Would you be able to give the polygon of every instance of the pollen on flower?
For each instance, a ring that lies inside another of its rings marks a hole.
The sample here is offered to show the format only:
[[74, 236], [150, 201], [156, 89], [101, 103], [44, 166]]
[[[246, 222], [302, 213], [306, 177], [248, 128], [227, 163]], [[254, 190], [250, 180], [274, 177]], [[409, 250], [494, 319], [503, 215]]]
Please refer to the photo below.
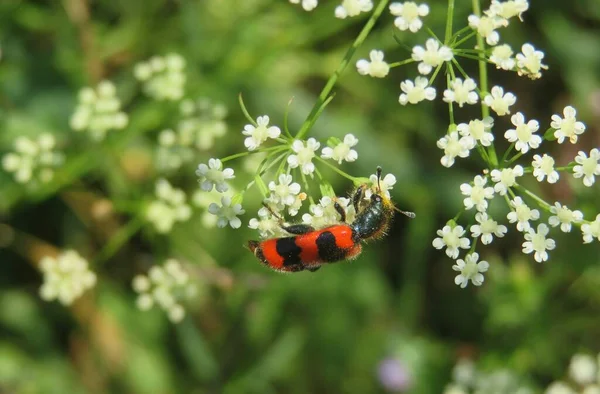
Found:
[[570, 232], [572, 228], [572, 223], [578, 223], [583, 220], [583, 216], [582, 212], [577, 210], [573, 211], [569, 209], [566, 205], [562, 205], [556, 201], [554, 206], [549, 209], [556, 216], [551, 216], [547, 222], [553, 227], [560, 226], [561, 231], [566, 232]]
[[165, 179], [161, 179], [156, 182], [155, 191], [157, 199], [151, 202], [146, 209], [146, 219], [153, 224], [156, 230], [160, 233], [166, 233], [170, 231], [175, 223], [186, 221], [191, 217], [191, 208], [186, 202], [186, 196], [183, 190], [173, 188], [171, 184]]
[[468, 138], [470, 141], [469, 145], [473, 147], [478, 143], [484, 146], [490, 146], [495, 137], [491, 131], [494, 123], [493, 118], [488, 116], [481, 120], [477, 119], [471, 121], [467, 124], [463, 123], [457, 125], [457, 130], [461, 136]]
[[344, 140], [333, 147], [327, 147], [323, 148], [322, 152], [321, 157], [325, 159], [331, 159], [338, 162], [339, 165], [343, 161], [352, 162], [357, 160], [358, 154], [355, 149], [350, 149], [358, 144], [358, 139], [352, 134], [347, 134], [344, 138]]
[[512, 48], [507, 44], [503, 44], [495, 47], [493, 49], [490, 57], [490, 61], [495, 64], [498, 69], [508, 70], [513, 70], [516, 64], [516, 61], [512, 54], [514, 54]]
[[58, 300], [62, 304], [66, 306], [71, 304], [86, 291], [94, 287], [97, 279], [95, 273], [89, 270], [87, 261], [74, 250], [67, 250], [54, 257], [46, 256], [38, 263], [44, 277], [44, 282], [39, 291], [42, 299], [46, 301]]
[[425, 48], [421, 46], [417, 46], [413, 47], [412, 55], [412, 59], [419, 62], [418, 67], [419, 74], [428, 75], [434, 68], [447, 61], [451, 61], [453, 57], [452, 49], [444, 45], [440, 46], [440, 44], [435, 38], [431, 38], [426, 41]]
[[208, 212], [209, 212], [217, 217], [217, 227], [222, 228], [226, 227], [229, 224], [232, 228], [236, 229], [241, 227], [241, 220], [236, 216], [243, 215], [246, 211], [242, 209], [242, 205], [238, 203], [232, 203], [232, 198], [224, 195], [221, 199], [221, 205], [215, 203], [209, 204]]
[[558, 144], [562, 144], [564, 140], [568, 138], [570, 143], [575, 144], [578, 139], [578, 135], [581, 135], [585, 130], [585, 125], [576, 119], [576, 110], [571, 106], [566, 106], [563, 111], [564, 118], [561, 118], [560, 115], [552, 115], [551, 127], [555, 129], [554, 135], [557, 139]]
[[479, 258], [479, 253], [474, 252], [466, 255], [465, 260], [460, 259], [456, 260], [456, 264], [452, 266], [452, 269], [461, 273], [455, 277], [455, 283], [462, 288], [466, 288], [470, 280], [474, 286], [479, 286], [483, 283], [484, 279], [483, 273], [489, 269], [489, 263], [483, 260], [478, 262]]
[[517, 183], [516, 180], [517, 177], [523, 176], [524, 172], [523, 167], [517, 164], [514, 168], [507, 168], [500, 170], [496, 169], [492, 170], [491, 175], [492, 179], [496, 184], [493, 189], [501, 196], [506, 195], [508, 189], [512, 187]]
[[424, 100], [428, 100], [431, 101], [435, 99], [436, 95], [435, 88], [428, 86], [428, 82], [427, 78], [423, 77], [417, 77], [414, 82], [410, 80], [407, 80], [401, 83], [401, 89], [404, 93], [400, 94], [399, 99], [400, 105], [405, 105], [408, 103], [412, 104], [416, 104]]
[[259, 218], [251, 218], [247, 226], [252, 229], [258, 230], [261, 238], [280, 237], [289, 235], [282, 228], [282, 224], [278, 218], [272, 215], [272, 213], [265, 207], [261, 207], [257, 214]]
[[514, 105], [516, 101], [516, 96], [508, 91], [505, 95], [503, 88], [499, 86], [494, 86], [491, 90], [491, 94], [486, 95], [483, 100], [484, 104], [489, 107], [493, 110], [500, 116], [510, 114], [510, 106]]
[[315, 156], [315, 151], [319, 149], [320, 143], [314, 138], [310, 138], [305, 142], [296, 139], [292, 144], [292, 150], [296, 153], [288, 156], [287, 161], [290, 168], [300, 168], [303, 174], [307, 175], [312, 174], [315, 170], [315, 166], [312, 160]]
[[575, 161], [578, 165], [574, 166], [573, 169], [574, 174], [572, 175], [576, 178], [583, 178], [583, 182], [585, 186], [590, 187], [595, 183], [595, 176], [600, 176], [600, 149], [594, 148], [590, 151], [589, 156], [583, 151], [579, 151], [577, 156], [575, 157]]
[[470, 240], [466, 237], [462, 236], [467, 232], [463, 227], [458, 225], [454, 227], [447, 225], [440, 230], [436, 230], [439, 237], [433, 240], [432, 245], [437, 249], [441, 249], [445, 247], [447, 256], [453, 259], [457, 259], [459, 255], [459, 248], [464, 249], [468, 249], [470, 246]]
[[175, 101], [179, 100], [183, 97], [186, 79], [185, 69], [186, 65], [185, 59], [179, 54], [172, 53], [165, 56], [154, 56], [147, 61], [136, 64], [134, 71], [134, 76], [143, 83], [143, 90], [149, 96], [159, 101], [168, 100]]
[[282, 209], [286, 206], [292, 206], [296, 201], [297, 197], [301, 190], [301, 185], [293, 181], [292, 175], [286, 174], [279, 174], [278, 183], [271, 181], [268, 186], [271, 193], [267, 199], [267, 203], [276, 205], [278, 209]]
[[419, 5], [411, 1], [407, 1], [402, 3], [397, 2], [391, 3], [389, 9], [391, 14], [396, 17], [394, 23], [396, 27], [402, 31], [409, 30], [414, 33], [420, 30], [423, 25], [421, 18], [429, 14], [429, 7], [425, 4], [421, 4]]
[[542, 156], [536, 154], [532, 163], [534, 169], [533, 174], [540, 183], [547, 177], [548, 183], [556, 183], [559, 178], [559, 172], [554, 169], [555, 161], [552, 157], [546, 154]]
[[444, 150], [444, 155], [440, 161], [443, 166], [450, 167], [454, 164], [456, 157], [464, 158], [469, 156], [470, 151], [475, 145], [469, 137], [459, 137], [458, 131], [454, 131], [437, 141], [437, 147]]
[[518, 16], [521, 21], [522, 19], [522, 14], [529, 9], [529, 5], [528, 0], [510, 0], [506, 1], [492, 0], [490, 7], [486, 14], [490, 16], [499, 17], [507, 20], [516, 16]]
[[371, 11], [373, 7], [373, 3], [372, 0], [343, 0], [341, 4], [335, 8], [335, 15], [337, 18], [344, 19], [347, 17], [353, 17], [358, 15], [362, 13]]
[[357, 61], [356, 66], [359, 74], [364, 75], [369, 75], [372, 77], [383, 78], [388, 75], [390, 67], [384, 60], [384, 55], [383, 51], [376, 50], [372, 50], [369, 55], [371, 60], [361, 59]]
[[537, 228], [537, 231], [530, 227], [524, 237], [526, 241], [523, 244], [523, 253], [528, 254], [534, 253], [534, 259], [538, 262], [547, 261], [549, 256], [547, 250], [553, 250], [555, 247], [555, 241], [547, 237], [549, 230], [548, 226], [544, 223], [540, 223]]
[[523, 232], [527, 232], [531, 227], [529, 221], [532, 220], [538, 220], [540, 216], [539, 210], [529, 208], [523, 201], [521, 197], [517, 196], [517, 197], [510, 201], [510, 206], [513, 210], [508, 213], [507, 218], [510, 223], [517, 223], [516, 227], [518, 231]]
[[379, 180], [377, 174], [371, 174], [369, 178], [371, 185], [372, 186], [365, 191], [365, 199], [370, 199], [372, 194], [380, 188], [380, 192], [388, 198], [390, 198], [389, 190], [393, 189], [393, 187], [397, 181], [396, 177], [392, 174], [387, 174], [380, 179]]
[[70, 125], [72, 129], [79, 132], [87, 130], [94, 140], [99, 141], [104, 139], [108, 131], [124, 129], [128, 123], [128, 117], [126, 113], [121, 110], [121, 103], [119, 99], [116, 95], [116, 88], [112, 82], [108, 81], [101, 81], [95, 89], [87, 87], [80, 90], [79, 95], [78, 104], [70, 119]]
[[474, 186], [466, 183], [460, 185], [460, 189], [463, 195], [467, 196], [464, 200], [464, 207], [468, 210], [474, 207], [479, 211], [483, 212], [487, 210], [488, 204], [487, 200], [493, 198], [494, 194], [494, 187], [486, 187], [487, 179], [477, 174], [474, 179]]
[[485, 38], [488, 45], [492, 46], [498, 43], [500, 38], [499, 34], [496, 29], [505, 25], [502, 19], [495, 17], [484, 16], [470, 15], [468, 18], [469, 25], [472, 29], [476, 30], [479, 35]]
[[270, 118], [266, 115], [257, 117], [257, 126], [249, 124], [244, 127], [242, 134], [248, 136], [243, 143], [249, 151], [255, 150], [259, 147], [269, 138], [274, 139], [280, 136], [281, 132], [280, 128], [276, 126], [269, 126]]
[[227, 191], [230, 188], [226, 180], [235, 179], [234, 170], [230, 168], [223, 169], [223, 163], [218, 159], [212, 158], [208, 160], [208, 165], [201, 163], [196, 171], [196, 174], [199, 178], [200, 188], [205, 191], [211, 191], [214, 187], [217, 191], [222, 193]]
[[521, 112], [519, 112], [511, 116], [511, 121], [515, 128], [516, 129], [510, 129], [505, 132], [505, 138], [510, 142], [515, 143], [515, 149], [523, 153], [527, 153], [530, 148], [534, 149], [538, 148], [542, 141], [541, 136], [535, 134], [539, 128], [539, 123], [535, 120], [531, 120], [525, 123], [525, 118]]
[[524, 44], [522, 47], [522, 53], [516, 54], [517, 66], [517, 70], [519, 75], [525, 75], [532, 79], [537, 79], [541, 77], [541, 69], [548, 69], [547, 65], [542, 64], [542, 60], [544, 57], [544, 52], [537, 50], [530, 44]]
[[457, 78], [450, 82], [450, 86], [444, 92], [444, 96], [443, 101], [450, 103], [455, 102], [461, 107], [465, 104], [476, 104], [479, 98], [475, 90], [477, 86], [474, 80], [470, 78], [465, 79], [464, 84], [461, 78]]
[[14, 145], [14, 152], [7, 153], [2, 158], [2, 167], [8, 172], [13, 173], [14, 179], [19, 183], [37, 182], [46, 183], [53, 179], [55, 169], [63, 163], [65, 157], [62, 153], [55, 150], [56, 141], [53, 135], [49, 133], [44, 133], [35, 139], [22, 136], [16, 138]]
[[166, 312], [168, 317], [171, 322], [176, 323], [180, 322], [185, 316], [185, 310], [182, 303], [191, 298], [197, 293], [197, 287], [179, 261], [175, 259], [168, 259], [163, 266], [156, 265], [151, 268], [147, 275], [139, 275], [135, 276], [132, 282], [132, 286], [135, 292], [139, 294], [136, 302], [139, 309], [143, 311], [147, 311], [157, 305]]

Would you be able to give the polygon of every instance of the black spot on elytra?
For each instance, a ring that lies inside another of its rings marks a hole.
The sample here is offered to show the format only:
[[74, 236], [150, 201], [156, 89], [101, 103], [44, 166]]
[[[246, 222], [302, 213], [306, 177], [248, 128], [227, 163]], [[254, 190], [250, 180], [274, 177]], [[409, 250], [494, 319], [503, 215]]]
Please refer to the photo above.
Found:
[[317, 239], [316, 242], [321, 260], [328, 262], [333, 262], [345, 259], [346, 254], [346, 250], [339, 248], [336, 244], [336, 240], [334, 235], [330, 231], [326, 231], [321, 233]]
[[283, 266], [287, 267], [300, 265], [299, 266], [303, 268], [297, 269], [300, 270], [304, 269], [302, 263], [300, 259], [301, 248], [296, 245], [295, 241], [297, 237], [285, 237], [277, 240], [276, 246], [276, 250], [279, 255], [284, 258]]

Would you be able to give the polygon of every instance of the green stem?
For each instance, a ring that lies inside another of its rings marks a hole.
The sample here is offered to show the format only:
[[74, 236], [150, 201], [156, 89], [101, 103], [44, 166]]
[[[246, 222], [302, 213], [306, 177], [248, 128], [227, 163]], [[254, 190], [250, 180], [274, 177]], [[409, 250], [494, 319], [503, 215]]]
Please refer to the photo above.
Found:
[[238, 97], [238, 100], [241, 108], [244, 115], [250, 123], [256, 127], [258, 127], [256, 120], [253, 119], [249, 113], [244, 103], [243, 98], [241, 92]]
[[401, 66], [415, 62], [415, 60], [411, 58], [405, 60], [389, 64], [389, 67], [392, 68]]
[[319, 157], [315, 157], [318, 161], [324, 164], [336, 172], [340, 175], [350, 180], [356, 185], [360, 183], [360, 178], [353, 177], [327, 162], [326, 160]]
[[[480, 52], [478, 61], [479, 67], [479, 72], [481, 91], [488, 92], [488, 79], [486, 59], [484, 54]], [[491, 159], [491, 163], [494, 167], [498, 167], [498, 161], [494, 145], [492, 143], [488, 148], [488, 153]], [[476, 16], [481, 16], [481, 9], [479, 0], [472, 0], [473, 11]], [[485, 44], [483, 36], [477, 34], [477, 49], [485, 52]], [[486, 118], [490, 114], [489, 109], [484, 103], [482, 99], [481, 102], [482, 118]]]
[[[450, 124], [455, 124], [453, 108], [453, 103], [451, 100], [449, 103], [448, 101], [449, 112], [449, 116]], [[451, 82], [451, 78], [456, 76], [452, 75], [454, 76], [449, 75], [454, 73], [452, 72], [446, 74], [447, 84], [447, 85], [450, 90]], [[450, 64], [448, 64], [448, 70], [452, 71], [452, 67], [450, 62]]]
[[547, 202], [540, 197], [535, 194], [531, 192], [527, 189], [517, 184], [517, 185], [514, 186], [517, 188], [522, 192], [526, 194], [533, 199], [537, 201], [540, 206], [540, 207], [549, 212], [552, 205]]
[[126, 225], [122, 227], [114, 234], [100, 251], [94, 260], [94, 264], [97, 265], [104, 262], [109, 259], [115, 254], [140, 230], [144, 223], [144, 217], [142, 213], [129, 221]]
[[464, 37], [459, 41], [453, 44], [453, 48], [454, 48], [462, 44], [470, 39], [477, 34], [475, 33], [477, 32], [471, 32], [471, 33]]
[[506, 151], [503, 156], [501, 160], [501, 163], [504, 163], [510, 153], [511, 153], [515, 146], [515, 143], [513, 142]]
[[373, 12], [358, 36], [347, 51], [343, 59], [329, 79], [319, 95], [315, 104], [297, 134], [295, 138], [301, 140], [305, 137], [314, 123], [322, 106], [325, 102], [339, 78], [348, 65], [351, 59], [358, 48], [365, 40], [373, 28], [376, 22], [386, 8], [390, 0], [381, 0]]
[[448, 47], [452, 38], [453, 21], [454, 13], [454, 6], [455, 0], [448, 0], [447, 16], [445, 33], [444, 44]]

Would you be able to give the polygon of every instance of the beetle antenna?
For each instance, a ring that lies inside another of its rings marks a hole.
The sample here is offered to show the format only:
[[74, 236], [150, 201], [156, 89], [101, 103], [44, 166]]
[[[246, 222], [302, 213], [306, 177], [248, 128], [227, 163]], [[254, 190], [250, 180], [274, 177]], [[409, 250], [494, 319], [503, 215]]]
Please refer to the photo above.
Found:
[[378, 166], [376, 171], [377, 179], [377, 184], [378, 192], [381, 193], [381, 188], [380, 184], [382, 172], [382, 170], [381, 166]]

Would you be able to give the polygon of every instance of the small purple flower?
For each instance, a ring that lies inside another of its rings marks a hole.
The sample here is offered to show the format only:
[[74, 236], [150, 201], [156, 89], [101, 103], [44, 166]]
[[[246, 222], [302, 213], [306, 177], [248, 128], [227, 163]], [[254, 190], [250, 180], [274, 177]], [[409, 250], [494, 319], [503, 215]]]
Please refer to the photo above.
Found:
[[411, 379], [410, 374], [404, 363], [395, 358], [387, 358], [380, 362], [378, 366], [378, 377], [381, 384], [385, 389], [391, 392], [401, 392], [410, 388], [411, 384]]

